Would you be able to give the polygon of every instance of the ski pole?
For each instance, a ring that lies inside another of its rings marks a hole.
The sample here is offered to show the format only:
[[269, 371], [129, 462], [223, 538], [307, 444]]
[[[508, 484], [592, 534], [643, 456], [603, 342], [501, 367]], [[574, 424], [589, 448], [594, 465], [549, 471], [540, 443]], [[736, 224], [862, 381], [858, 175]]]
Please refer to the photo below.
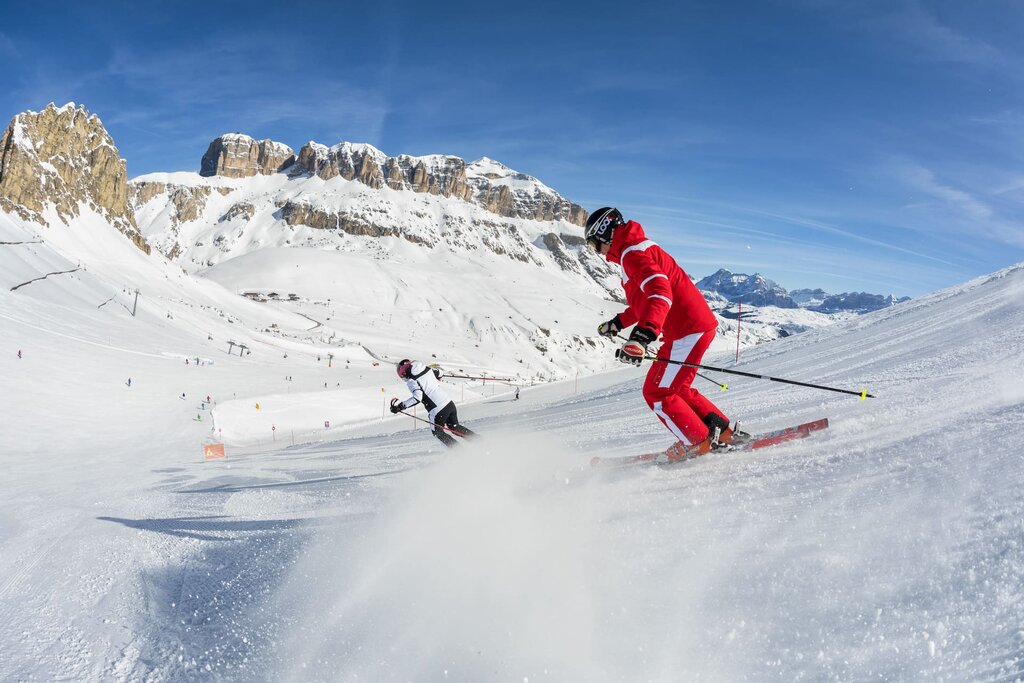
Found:
[[696, 372], [697, 376], [707, 380], [719, 386], [722, 391], [726, 391], [728, 389], [728, 385], [725, 383], [719, 383], [714, 379], [700, 373], [700, 372]]
[[510, 378], [488, 377], [483, 377], [452, 374], [442, 374], [442, 378], [458, 378], [476, 380], [510, 382], [514, 381]]
[[757, 374], [704, 365], [665, 359], [645, 355], [644, 359], [654, 362], [661, 362], [742, 376], [766, 380], [793, 385], [806, 387], [859, 396], [863, 400], [876, 397], [865, 390], [857, 391], [842, 389], [821, 385]]
[[[724, 383], [719, 383], [714, 379], [707, 376], [697, 371], [696, 375], [714, 384], [720, 388], [720, 390], [725, 391], [728, 389], [728, 385]], [[628, 338], [620, 334], [616, 336], [624, 341], [629, 341]]]
[[418, 417], [404, 411], [397, 411], [401, 414], [411, 417], [416, 420], [429, 424], [433, 427], [439, 428], [450, 432], [458, 436], [465, 438], [467, 436], [463, 433], [445, 426], [437, 424], [428, 420]]

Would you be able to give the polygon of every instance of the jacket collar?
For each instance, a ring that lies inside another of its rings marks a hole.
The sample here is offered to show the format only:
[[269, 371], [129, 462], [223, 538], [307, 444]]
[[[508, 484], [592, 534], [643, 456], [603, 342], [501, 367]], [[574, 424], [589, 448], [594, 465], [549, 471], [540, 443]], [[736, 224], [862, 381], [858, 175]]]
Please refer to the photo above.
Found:
[[615, 228], [609, 252], [606, 255], [606, 260], [610, 262], [619, 264], [622, 252], [627, 246], [638, 243], [646, 239], [646, 236], [641, 225], [631, 220], [623, 225]]

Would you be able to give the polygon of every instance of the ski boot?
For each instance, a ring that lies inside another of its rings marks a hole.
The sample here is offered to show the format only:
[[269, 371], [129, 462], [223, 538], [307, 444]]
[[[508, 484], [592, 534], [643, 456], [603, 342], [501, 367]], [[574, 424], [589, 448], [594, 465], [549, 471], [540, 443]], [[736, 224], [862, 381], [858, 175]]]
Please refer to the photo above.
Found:
[[752, 435], [739, 429], [739, 421], [732, 426], [728, 427], [719, 434], [719, 442], [734, 447], [742, 446], [752, 439]]
[[722, 449], [727, 446], [717, 443], [718, 432], [713, 429], [706, 439], [701, 441], [687, 445], [681, 441], [677, 441], [669, 446], [669, 450], [657, 457], [657, 462], [662, 463], [677, 463], [684, 460], [688, 460]]
[[738, 421], [734, 426], [730, 426], [729, 422], [717, 413], [712, 412], [702, 419], [708, 426], [713, 443], [719, 447], [728, 447], [732, 448], [740, 446], [746, 443], [751, 439], [751, 435], [740, 430]]

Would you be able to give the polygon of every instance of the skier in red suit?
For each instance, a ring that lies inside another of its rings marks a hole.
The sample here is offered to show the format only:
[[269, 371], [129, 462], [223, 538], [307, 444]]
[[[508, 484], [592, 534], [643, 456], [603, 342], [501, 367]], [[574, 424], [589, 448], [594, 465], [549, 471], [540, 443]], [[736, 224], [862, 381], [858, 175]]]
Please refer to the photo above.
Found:
[[[641, 225], [633, 221], [626, 222], [616, 208], [606, 207], [591, 213], [586, 224], [586, 240], [591, 247], [610, 262], [620, 264], [627, 303], [627, 309], [597, 328], [601, 335], [614, 339], [621, 330], [636, 325], [628, 339], [615, 355], [622, 362], [639, 366], [647, 355], [647, 346], [662, 336], [662, 343], [656, 358], [698, 364], [717, 333], [717, 320], [700, 292], [670, 255], [646, 237]], [[643, 395], [651, 409], [680, 442], [670, 451], [678, 458], [700, 455], [718, 447], [740, 442], [749, 436], [732, 427], [726, 415], [708, 399], [691, 386], [697, 368], [654, 361], [644, 383]]]

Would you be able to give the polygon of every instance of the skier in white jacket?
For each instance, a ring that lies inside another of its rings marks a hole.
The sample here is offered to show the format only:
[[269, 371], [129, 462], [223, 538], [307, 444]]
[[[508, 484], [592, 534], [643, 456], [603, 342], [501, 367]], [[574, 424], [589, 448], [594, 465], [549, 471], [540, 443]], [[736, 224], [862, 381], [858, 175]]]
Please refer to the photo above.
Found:
[[441, 376], [440, 370], [431, 368], [419, 361], [404, 359], [397, 364], [397, 375], [404, 380], [412, 396], [404, 401], [400, 401], [395, 397], [391, 402], [391, 412], [396, 413], [421, 403], [426, 407], [434, 436], [450, 448], [457, 443], [452, 434], [464, 437], [473, 437], [475, 433], [459, 423], [456, 406], [443, 390], [439, 381]]

